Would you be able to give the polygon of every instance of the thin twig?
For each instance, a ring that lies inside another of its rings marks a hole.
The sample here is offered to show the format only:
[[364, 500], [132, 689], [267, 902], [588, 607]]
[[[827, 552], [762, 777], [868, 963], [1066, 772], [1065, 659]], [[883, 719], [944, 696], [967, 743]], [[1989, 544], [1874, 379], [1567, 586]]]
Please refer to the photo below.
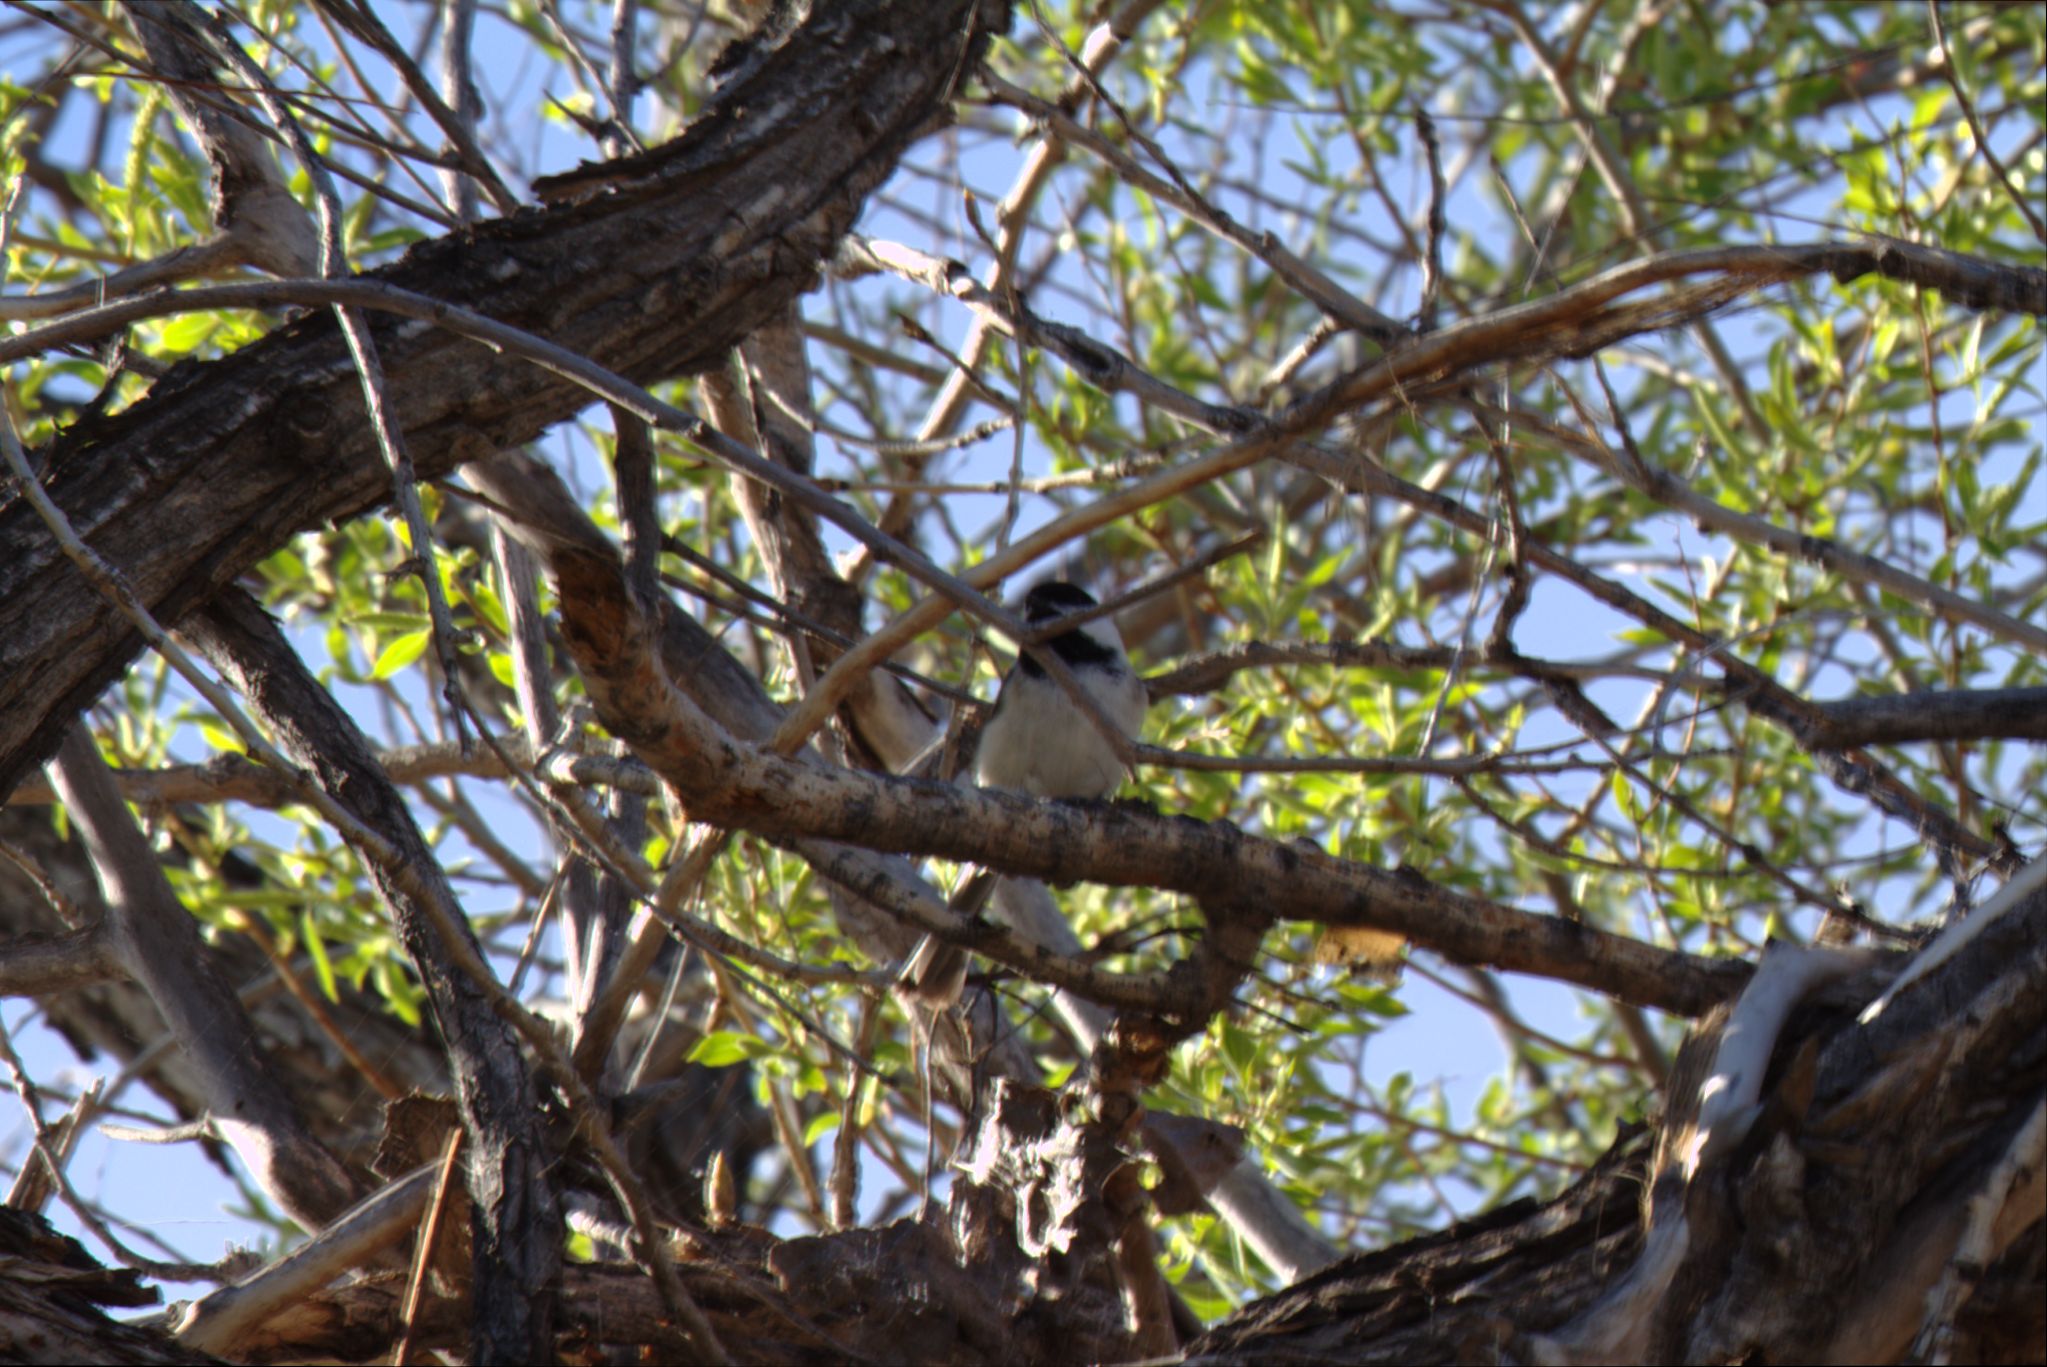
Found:
[[2047, 243], [2047, 224], [2017, 184], [1995, 150], [1972, 100], [1962, 84], [1940, 13], [1940, 0], [1927, 0], [1928, 15], [1935, 43], [1941, 55], [1940, 70], [1947, 80], [1969, 125], [1975, 144], [1995, 174], [1999, 184], [2027, 222], [2038, 239]]

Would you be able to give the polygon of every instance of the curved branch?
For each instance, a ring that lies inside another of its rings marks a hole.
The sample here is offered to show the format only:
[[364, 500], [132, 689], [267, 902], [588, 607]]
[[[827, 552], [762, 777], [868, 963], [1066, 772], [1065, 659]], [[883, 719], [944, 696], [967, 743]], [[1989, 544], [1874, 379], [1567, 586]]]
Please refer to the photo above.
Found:
[[82, 726], [73, 726], [50, 773], [60, 795], [84, 836], [107, 898], [109, 934], [121, 965], [147, 989], [173, 1035], [198, 1069], [211, 1117], [265, 1191], [306, 1228], [319, 1228], [345, 1210], [361, 1192], [359, 1182], [306, 1128], [265, 1061], [242, 1003], [220, 977], [201, 940], [197, 923], [177, 898], [114, 785], [96, 744]]
[[[1007, 12], [992, 0], [854, 1], [820, 9], [759, 69], [674, 142], [637, 160], [640, 178], [612, 193], [543, 211], [526, 211], [421, 245], [377, 278], [492, 314], [638, 379], [702, 372], [814, 281], [820, 262], [909, 142], [942, 113], [961, 69]], [[129, 410], [70, 428], [46, 455], [43, 484], [61, 508], [90, 511], [94, 549], [133, 576], [138, 595], [162, 620], [177, 621], [299, 530], [359, 514], [390, 495], [361, 412], [360, 392], [332, 320], [307, 317], [221, 360], [180, 368]], [[18, 491], [0, 502], [0, 792], [54, 750], [64, 726], [132, 660], [139, 645], [124, 621], [72, 570]], [[382, 316], [372, 327], [389, 372], [393, 420], [407, 432], [419, 477], [432, 479], [486, 450], [519, 445], [584, 407], [588, 391], [440, 330]]]
[[[1085, 879], [1116, 885], [1147, 885], [1200, 897], [1205, 905], [1258, 905], [1288, 918], [1392, 930], [1457, 959], [1576, 982], [1627, 1001], [1690, 1015], [1705, 1009], [1746, 980], [1747, 966], [1668, 951], [1558, 918], [1533, 915], [1384, 871], [1244, 834], [1230, 825], [1164, 817], [1131, 804], [1076, 805], [927, 781], [886, 778], [816, 765], [739, 742], [676, 689], [653, 647], [653, 632], [626, 584], [614, 546], [585, 524], [525, 522], [517, 530], [546, 567], [560, 596], [563, 635], [601, 720], [685, 799], [693, 818], [781, 839], [818, 837], [890, 852], [936, 854], [1060, 883]], [[961, 932], [938, 916], [928, 927], [1041, 979], [1117, 1006], [1175, 1016], [1200, 1008], [1199, 993], [1073, 965], [990, 925]], [[518, 517], [519, 488], [560, 481], [540, 463], [508, 456], [470, 469], [470, 477]]]

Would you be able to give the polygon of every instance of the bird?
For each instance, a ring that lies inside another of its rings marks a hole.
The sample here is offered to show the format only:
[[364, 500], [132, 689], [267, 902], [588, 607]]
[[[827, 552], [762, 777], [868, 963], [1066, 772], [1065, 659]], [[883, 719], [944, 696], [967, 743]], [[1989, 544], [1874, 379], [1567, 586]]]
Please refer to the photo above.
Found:
[[[1126, 769], [1114, 746], [1029, 650], [1022, 651], [999, 691], [993, 715], [982, 731], [976, 755], [976, 779], [980, 786], [1018, 791], [1041, 798], [1094, 800], [1106, 797], [1121, 785]], [[1045, 644], [1064, 662], [1107, 721], [1126, 739], [1135, 739], [1142, 724], [1148, 699], [1143, 684], [1135, 677], [1114, 623], [1102, 616], [1050, 638]], [[1034, 585], [1024, 596], [1026, 625], [1041, 629], [1098, 605], [1093, 595], [1064, 579]]]
[[[974, 780], [982, 787], [1009, 790], [1040, 798], [1085, 801], [1105, 799], [1121, 784], [1127, 769], [1112, 743], [1027, 648], [1003, 680], [991, 717], [982, 729], [975, 758]], [[1131, 666], [1116, 627], [1102, 616], [1050, 636], [1044, 643], [1067, 667], [1106, 721], [1128, 741], [1140, 733], [1149, 697]], [[911, 996], [941, 1007], [958, 1000], [966, 968], [966, 953], [938, 938], [926, 935], [904, 966], [898, 985]], [[1071, 582], [1056, 579], [1037, 583], [1024, 594], [1023, 613], [1027, 626], [1041, 630], [1099, 605], [1093, 595]], [[948, 904], [962, 919], [977, 915], [993, 887], [994, 874], [982, 868], [963, 880]]]

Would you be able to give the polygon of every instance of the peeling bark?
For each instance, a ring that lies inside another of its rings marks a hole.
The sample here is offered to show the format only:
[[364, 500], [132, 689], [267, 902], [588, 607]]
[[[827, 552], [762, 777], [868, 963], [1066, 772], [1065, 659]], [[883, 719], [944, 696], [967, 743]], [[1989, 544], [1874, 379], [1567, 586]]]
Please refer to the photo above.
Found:
[[0, 1279], [0, 1359], [21, 1362], [90, 1362], [112, 1364], [204, 1364], [218, 1359], [185, 1348], [159, 1331], [128, 1325], [109, 1317], [100, 1307], [131, 1308], [153, 1304], [159, 1297], [132, 1272], [100, 1268], [78, 1242], [56, 1232], [39, 1216], [0, 1206], [0, 1263], [7, 1271]]
[[1962, 1269], [1968, 1290], [1945, 1326], [1932, 1321], [1929, 1295], [1957, 1253], [1962, 1205], [1999, 1174], [2014, 1141], [2038, 1110], [2047, 1062], [2047, 893], [2037, 892], [1866, 1023], [1858, 1018], [1900, 958], [1822, 992], [1794, 1011], [1778, 1043], [1752, 1125], [1687, 1180], [1683, 1161], [1724, 1020], [1717, 1018], [1688, 1041], [1673, 1077], [1673, 1102], [1658, 1134], [1629, 1130], [1588, 1176], [1546, 1206], [1522, 1201], [1462, 1226], [1345, 1262], [1247, 1308], [1191, 1346], [1188, 1360], [1201, 1363], [1378, 1362], [1754, 1362], [1901, 1361], [1921, 1337], [1943, 1335], [1951, 1361], [2040, 1362], [2047, 1354], [2039, 1175], [2009, 1182], [1999, 1197], [1988, 1263]]

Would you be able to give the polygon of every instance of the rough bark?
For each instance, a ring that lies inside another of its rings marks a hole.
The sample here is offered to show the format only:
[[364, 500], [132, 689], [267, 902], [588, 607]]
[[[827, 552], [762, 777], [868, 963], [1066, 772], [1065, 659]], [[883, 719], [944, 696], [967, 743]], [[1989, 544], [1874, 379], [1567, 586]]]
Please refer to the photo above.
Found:
[[[1767, 1360], [1903, 1352], [1932, 1276], [1948, 1266], [1954, 1213], [2013, 1144], [2039, 1100], [2043, 934], [2037, 904], [1870, 1025], [1856, 1019], [1856, 996], [1813, 1006], [1787, 1039], [1765, 1116], [1738, 1152], [1691, 1185], [1686, 1211], [1698, 1232], [1642, 1328], [1662, 1357]], [[751, 60], [743, 92], [673, 147], [609, 168], [599, 196], [424, 246], [386, 276], [548, 334], [635, 378], [704, 370], [810, 282], [817, 258], [962, 70], [968, 6], [845, 4]], [[134, 411], [76, 429], [47, 456], [45, 482], [162, 617], [188, 615], [294, 530], [375, 506], [388, 492], [337, 337], [322, 316], [300, 321], [226, 362], [181, 369]], [[1601, 1305], [1643, 1250], [1642, 1186], [1653, 1175], [1647, 1134], [1635, 1134], [1572, 1192], [1341, 1266], [1247, 1312], [1196, 1346], [1219, 1360], [1348, 1357], [1565, 1360], [1565, 1330]], [[679, 1250], [690, 1290], [726, 1341], [773, 1360], [1055, 1361], [1129, 1356], [1105, 1288], [963, 1257], [930, 1230], [906, 1225], [786, 1243], [741, 1230]], [[0, 504], [0, 791], [32, 763], [134, 652], [124, 626], [74, 578], [18, 498]], [[1122, 810], [1077, 821], [1011, 806], [1010, 856], [1043, 872], [1117, 876], [1100, 848], [1184, 854], [1183, 882], [1304, 886], [1306, 914], [1367, 920], [1396, 905], [1422, 938], [1470, 907], [1425, 888], [1363, 878], [1215, 827]], [[385, 322], [378, 331], [423, 476], [523, 439], [583, 406], [580, 391], [417, 324]], [[728, 756], [703, 809], [793, 841], [831, 835], [927, 849], [934, 820], [960, 852], [987, 828], [992, 809], [782, 761]], [[2038, 1219], [1972, 1279], [1973, 1297], [1944, 1327], [1965, 1357], [2039, 1359], [2041, 1261]], [[608, 1269], [575, 1269], [556, 1352], [593, 1359], [623, 1346], [661, 1357], [679, 1348], [644, 1277]], [[316, 1298], [278, 1335], [272, 1357], [365, 1357], [385, 1351], [397, 1327], [397, 1293], [369, 1277]], [[1530, 919], [1500, 920], [1491, 940], [1532, 962], [1583, 964], [1624, 952], [1590, 932]], [[1615, 960], [1637, 998], [1696, 1011], [1744, 975], [1737, 965], [1687, 963], [1681, 991], [1668, 983], [1674, 964]], [[416, 1326], [421, 1347], [460, 1348], [467, 1325], [444, 1302]], [[689, 757], [670, 737], [635, 735], [674, 774]], [[1126, 858], [1122, 877], [1159, 882]]]
[[[821, 262], [908, 142], [938, 116], [985, 32], [1006, 20], [1005, 7], [976, 0], [826, 6], [677, 141], [629, 162], [633, 178], [579, 203], [527, 211], [423, 244], [377, 276], [537, 332], [638, 380], [702, 372], [816, 281]], [[44, 455], [41, 474], [52, 497], [162, 621], [176, 622], [298, 531], [361, 513], [390, 497], [389, 479], [364, 416], [359, 384], [330, 315], [305, 316], [223, 360], [179, 366], [130, 410], [71, 428]], [[70, 564], [19, 493], [0, 501], [0, 793], [53, 753], [65, 726], [115, 678], [139, 648], [133, 630]], [[588, 394], [560, 378], [420, 323], [380, 318], [372, 326], [389, 381], [389, 400], [422, 479], [438, 478], [465, 460], [528, 441], [587, 405]]]
[[[446, 925], [469, 937], [467, 949], [479, 961], [482, 955], [450, 885], [404, 802], [354, 723], [293, 653], [277, 627], [245, 593], [233, 592], [216, 601], [196, 624], [194, 635], [215, 665], [266, 723], [287, 753], [359, 819], [394, 845], [409, 877], [377, 864], [370, 870], [429, 999], [450, 1060], [468, 1142], [468, 1175], [475, 1254], [473, 1361], [534, 1361], [551, 1341], [562, 1232], [555, 1149], [544, 1133], [540, 1091], [519, 1040], [443, 940]], [[442, 916], [424, 904], [437, 901]]]
[[[1973, 1193], [2040, 1099], [2047, 1054], [2047, 894], [2035, 894], [1961, 953], [1900, 993], [1880, 1016], [1864, 1021], [1864, 1006], [1897, 966], [1895, 957], [1808, 1000], [1781, 1035], [1754, 1126], [1681, 1192], [1693, 1236], [1655, 1304], [1635, 1309], [1650, 1334], [1647, 1361], [1899, 1361], [1912, 1353], [1933, 1288], [1955, 1248], [1948, 1213]], [[1631, 1127], [1586, 1177], [1550, 1202], [1522, 1201], [1438, 1233], [1351, 1258], [1247, 1308], [1186, 1346], [1184, 1361], [1210, 1363], [1604, 1361], [1568, 1337], [1626, 1283], [1643, 1253], [1653, 1173], [1670, 1179], [1695, 1109], [1674, 1102], [1659, 1129]], [[721, 1336], [755, 1360], [1061, 1363], [1129, 1356], [1113, 1289], [1099, 1267], [1062, 1271], [1059, 1255], [1023, 1260], [996, 1205], [1043, 1203], [1024, 1182], [953, 1238], [914, 1223], [787, 1241], [744, 1227], [687, 1237], [671, 1250], [685, 1283]], [[1943, 1327], [1948, 1360], [2004, 1363], [2047, 1359], [2047, 1275], [2038, 1166], [2002, 1198], [2008, 1235], [1981, 1267], [1961, 1267], [1963, 1298]], [[566, 1360], [595, 1361], [626, 1347], [659, 1357], [677, 1348], [648, 1279], [625, 1268], [568, 1268], [559, 1351]], [[361, 1359], [388, 1345], [399, 1324], [400, 1289], [388, 1274], [326, 1290], [280, 1324], [250, 1360]], [[414, 1331], [420, 1347], [459, 1346], [461, 1322], [431, 1303]], [[1037, 1128], [1059, 1127], [1050, 1109]]]
[[[1950, 1361], [2033, 1362], [2047, 1359], [2040, 1167], [1994, 1200], [2007, 1237], [1985, 1266], [1960, 1266], [1962, 1305], [1944, 1324], [1929, 1324], [1929, 1296], [1956, 1257], [1962, 1213], [2040, 1104], [2047, 1059], [2047, 894], [2035, 893], [1952, 960], [1906, 989], [1873, 1021], [1860, 1016], [1893, 963], [1836, 986], [1798, 1010], [1779, 1040], [1756, 1122], [1729, 1154], [1685, 1182], [1671, 1155], [1681, 1153], [1704, 1070], [1676, 1092], [1657, 1146], [1645, 1129], [1625, 1133], [1602, 1162], [1570, 1190], [1545, 1206], [1522, 1201], [1471, 1223], [1343, 1263], [1246, 1309], [1189, 1347], [1188, 1360], [1208, 1363], [1601, 1361], [1752, 1362], [1899, 1361], [1913, 1351], [1915, 1336], [1946, 1334]], [[1653, 1297], [1625, 1308], [1638, 1355], [1601, 1353], [1584, 1330], [1620, 1312], [1613, 1298], [1642, 1258], [1646, 1229], [1682, 1215], [1690, 1236]], [[1644, 1191], [1653, 1179], [1659, 1190], [1654, 1225]]]
[[131, 1308], [153, 1304], [159, 1297], [132, 1272], [102, 1269], [76, 1241], [53, 1230], [40, 1216], [0, 1206], [0, 1305], [0, 1361], [47, 1363], [86, 1362], [113, 1364], [207, 1364], [218, 1360], [190, 1350], [158, 1331], [127, 1325], [108, 1316], [101, 1307]]
[[[380, 277], [518, 323], [625, 374], [647, 379], [701, 372], [815, 282], [819, 264], [910, 140], [937, 118], [1004, 6], [955, 3], [839, 5], [809, 21], [759, 61], [676, 143], [607, 168], [610, 188], [582, 202], [522, 213], [420, 246]], [[38, 461], [40, 480], [82, 533], [161, 621], [185, 619], [293, 533], [379, 506], [391, 493], [341, 338], [327, 315], [310, 314], [222, 361], [176, 368], [148, 398], [114, 418], [92, 418], [64, 433]], [[517, 1043], [433, 953], [435, 932], [400, 908], [399, 919], [447, 1035], [469, 1127], [480, 1264], [470, 1354], [481, 1359], [532, 1360], [547, 1354], [560, 1244], [551, 1148], [538, 1143], [539, 1103]], [[64, 728], [133, 658], [138, 640], [116, 609], [77, 573], [18, 491], [0, 506], [0, 792], [53, 750]], [[418, 476], [432, 479], [482, 451], [526, 442], [586, 405], [588, 394], [558, 377], [419, 323], [381, 318], [374, 325], [394, 419], [406, 432]], [[272, 724], [299, 726], [298, 757], [387, 833], [410, 822], [369, 759], [317, 731], [314, 700], [302, 695], [272, 710]], [[285, 672], [259, 659], [217, 619], [209, 627], [221, 663], [234, 663], [247, 686], [275, 686]], [[435, 867], [416, 838], [407, 849], [415, 875]]]

